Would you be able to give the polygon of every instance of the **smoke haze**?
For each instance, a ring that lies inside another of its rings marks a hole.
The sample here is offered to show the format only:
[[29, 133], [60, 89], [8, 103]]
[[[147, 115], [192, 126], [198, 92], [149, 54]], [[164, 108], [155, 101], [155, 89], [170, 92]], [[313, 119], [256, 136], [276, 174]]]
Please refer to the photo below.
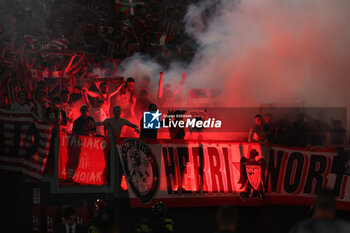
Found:
[[[306, 106], [328, 107], [337, 106], [348, 106], [349, 94], [348, 88], [350, 69], [350, 31], [348, 27], [350, 20], [350, 2], [345, 0], [324, 1], [316, 0], [307, 1], [303, 0], [248, 0], [242, 1], [223, 0], [219, 1], [204, 1], [196, 5], [191, 5], [186, 16], [186, 31], [199, 43], [199, 48], [192, 62], [186, 69], [188, 76], [185, 89], [196, 87], [216, 87], [222, 89], [221, 106], [256, 106], [262, 103], [289, 104], [302, 103]], [[175, 65], [166, 73], [171, 73], [180, 79], [182, 71]], [[209, 20], [205, 23], [204, 16], [210, 12]], [[135, 59], [142, 63], [139, 56]], [[152, 72], [158, 74], [159, 70]]]

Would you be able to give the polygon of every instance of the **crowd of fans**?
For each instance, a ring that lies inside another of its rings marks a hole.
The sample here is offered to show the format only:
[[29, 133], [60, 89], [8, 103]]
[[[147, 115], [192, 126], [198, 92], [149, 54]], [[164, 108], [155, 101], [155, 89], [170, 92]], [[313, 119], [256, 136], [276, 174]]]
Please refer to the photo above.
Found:
[[[195, 44], [185, 33], [184, 18], [188, 4], [196, 2], [195, 0], [183, 0], [179, 1], [159, 0], [131, 1], [121, 0], [113, 1], [79, 0], [72, 1], [58, 0], [34, 1], [15, 0], [0, 2], [0, 87], [0, 106], [13, 112], [32, 112], [38, 120], [54, 124], [55, 133], [60, 129], [82, 135], [104, 135], [108, 134], [118, 138], [121, 134], [127, 136], [137, 136], [132, 130], [122, 129], [124, 125], [129, 126], [137, 132], [141, 129], [141, 137], [157, 138], [157, 131], [143, 131], [141, 115], [143, 111], [165, 105], [171, 106], [176, 102], [175, 98], [183, 86], [186, 79], [186, 73], [184, 73], [180, 84], [174, 91], [169, 84], [163, 85], [163, 72], [160, 73], [158, 93], [155, 95], [150, 88], [150, 78], [146, 75], [136, 80], [132, 77], [115, 77], [120, 62], [136, 53], [147, 54], [166, 70], [168, 64], [175, 59], [183, 61], [190, 60], [194, 54]], [[270, 113], [263, 116], [257, 115], [253, 126], [249, 134], [248, 141], [301, 147], [346, 145], [348, 141], [346, 132], [340, 121], [334, 121], [332, 126], [316, 120], [305, 122], [303, 114], [299, 114], [298, 119], [292, 123], [287, 121], [273, 122]], [[185, 139], [184, 129], [171, 129], [170, 137], [174, 139]], [[141, 120], [140, 129], [135, 125]], [[178, 109], [175, 113], [182, 113]]]
[[[57, 130], [59, 126], [68, 132], [74, 132], [82, 135], [97, 134], [101, 135], [105, 133], [102, 127], [95, 127], [94, 122], [102, 122], [113, 114], [115, 105], [119, 105], [122, 117], [138, 123], [140, 114], [147, 109], [151, 101], [150, 79], [146, 74], [134, 89], [135, 79], [130, 77], [125, 80], [121, 77], [115, 77], [119, 63], [136, 53], [146, 54], [166, 69], [171, 60], [178, 59], [185, 61], [191, 59], [195, 50], [193, 41], [185, 34], [183, 20], [188, 4], [195, 2], [190, 0], [174, 1], [157, 0], [135, 1], [108, 1], [86, 0], [66, 1], [62, 0], [34, 1], [15, 0], [0, 2], [0, 87], [1, 91], [0, 106], [13, 112], [32, 112], [38, 120], [54, 124]], [[174, 92], [168, 84], [162, 86], [163, 71], [162, 71], [157, 102], [168, 104], [181, 88], [186, 77], [185, 73], [182, 83]], [[106, 127], [114, 124], [100, 124]]]
[[340, 120], [333, 120], [331, 125], [316, 119], [311, 119], [308, 121], [305, 120], [306, 113], [301, 112], [297, 114], [297, 118], [295, 121], [291, 122], [284, 118], [281, 120], [274, 122], [273, 117], [269, 112], [263, 115], [257, 114], [254, 120], [254, 124], [249, 132], [248, 139], [249, 142], [256, 142], [264, 144], [268, 144], [269, 143], [287, 146], [302, 147], [308, 147], [312, 148], [319, 147], [345, 147], [348, 143], [348, 135]]

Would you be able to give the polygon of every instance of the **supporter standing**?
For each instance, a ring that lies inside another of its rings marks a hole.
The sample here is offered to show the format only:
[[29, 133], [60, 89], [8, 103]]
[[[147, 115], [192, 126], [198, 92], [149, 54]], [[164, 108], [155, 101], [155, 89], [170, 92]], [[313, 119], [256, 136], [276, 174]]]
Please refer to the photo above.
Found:
[[350, 232], [350, 224], [347, 222], [339, 220], [335, 218], [336, 210], [336, 201], [332, 191], [327, 189], [320, 191], [317, 195], [315, 202], [313, 206], [313, 213], [312, 218], [301, 222], [291, 229], [289, 233], [326, 233], [330, 232], [335, 233], [346, 233]]
[[169, 84], [165, 84], [163, 88], [163, 78], [164, 72], [163, 70], [160, 74], [159, 84], [158, 91], [158, 99], [160, 103], [160, 106], [173, 106], [174, 101], [175, 103], [175, 98], [181, 90], [185, 82], [187, 75], [184, 71], [182, 75], [182, 80], [180, 84], [176, 89], [175, 91], [172, 91], [171, 85]]
[[47, 107], [47, 100], [46, 102], [47, 93], [46, 89], [42, 88], [38, 88], [40, 89], [36, 89], [35, 92], [34, 98], [30, 105], [30, 111], [39, 119], [43, 119], [44, 117], [44, 111]]
[[250, 130], [248, 137], [248, 142], [255, 142], [265, 144], [268, 142], [267, 139], [264, 128], [262, 124], [262, 116], [259, 114], [258, 113], [255, 117], [255, 123], [253, 127]]
[[87, 229], [84, 226], [77, 223], [76, 222], [76, 208], [70, 205], [63, 206], [62, 213], [64, 221], [64, 222], [57, 225], [56, 226], [54, 232], [55, 233], [87, 233]]
[[346, 130], [343, 128], [342, 123], [340, 120], [335, 120], [334, 119], [332, 128], [329, 131], [327, 135], [327, 145], [330, 147], [344, 147], [347, 143], [347, 137]]
[[[151, 138], [156, 139], [157, 137], [157, 129], [145, 129], [144, 126], [144, 118], [143, 115], [140, 124], [140, 138]], [[152, 112], [156, 112], [158, 108], [157, 107], [154, 103], [150, 103], [152, 104], [149, 104], [148, 111]]]
[[263, 119], [263, 123], [264, 129], [268, 142], [273, 143], [275, 138], [276, 128], [274, 124], [273, 123], [273, 119], [271, 114], [269, 113], [265, 113]]
[[307, 145], [308, 141], [309, 126], [307, 122], [306, 123], [304, 119], [305, 117], [304, 113], [298, 113], [297, 118], [297, 120], [293, 122], [293, 130], [294, 128], [293, 136], [293, 146], [301, 147], [305, 147]]
[[17, 102], [10, 105], [10, 111], [15, 112], [30, 112], [30, 107], [27, 103], [27, 95], [26, 91], [22, 90], [18, 92], [17, 98]]
[[124, 85], [119, 93], [116, 98], [116, 102], [120, 107], [122, 111], [121, 113], [121, 117], [128, 119], [135, 119], [135, 113], [136, 97], [134, 91], [134, 87], [135, 81], [133, 78], [129, 77], [126, 82], [126, 85]]
[[111, 98], [119, 92], [122, 86], [121, 84], [114, 92], [109, 93], [109, 88], [107, 83], [103, 82], [99, 84], [99, 91], [98, 93], [91, 91], [85, 87], [84, 86], [83, 91], [87, 91], [85, 92], [92, 97], [97, 98], [101, 101], [101, 105], [99, 107], [99, 117], [98, 121], [102, 121], [109, 117], [110, 116], [109, 112], [111, 100]]
[[[169, 129], [170, 138], [173, 139], [182, 139], [182, 141], [185, 137], [185, 131], [183, 127], [179, 127], [179, 124], [175, 124], [177, 125], [176, 127], [170, 126]], [[170, 111], [168, 112], [168, 116], [172, 116], [170, 117], [168, 117], [169, 123], [173, 120], [175, 122], [183, 121], [183, 117], [181, 116], [187, 111], [185, 110], [177, 110], [175, 111]], [[172, 115], [173, 116], [175, 117], [173, 119]]]
[[72, 131], [73, 117], [73, 112], [70, 104], [69, 103], [70, 98], [70, 94], [68, 90], [62, 90], [60, 96], [60, 102], [61, 100], [60, 106], [61, 110], [63, 110], [66, 114], [67, 121], [66, 126], [66, 130], [67, 132], [71, 132]]
[[96, 132], [95, 121], [93, 118], [88, 115], [88, 108], [86, 105], [82, 105], [80, 109], [81, 115], [80, 117], [75, 120], [73, 124], [73, 128], [72, 132], [73, 134], [89, 136], [90, 134], [94, 134]]
[[121, 109], [120, 106], [114, 106], [113, 109], [114, 117], [105, 119], [103, 122], [98, 122], [97, 121], [96, 126], [104, 125], [107, 130], [107, 136], [112, 137], [115, 139], [117, 139], [120, 137], [122, 129], [124, 125], [128, 126], [134, 129], [136, 133], [140, 133], [139, 132], [138, 126], [133, 124], [129, 121], [126, 119], [120, 117], [121, 113]]
[[322, 146], [324, 146], [326, 141], [325, 133], [321, 132], [321, 124], [319, 121], [315, 120], [311, 122], [310, 127], [310, 132], [308, 135], [308, 142], [307, 147]]
[[151, 100], [149, 99], [149, 95], [147, 91], [145, 90], [141, 90], [138, 97], [138, 100], [135, 107], [136, 111], [136, 113], [137, 117], [142, 116], [143, 112], [146, 111], [151, 103]]

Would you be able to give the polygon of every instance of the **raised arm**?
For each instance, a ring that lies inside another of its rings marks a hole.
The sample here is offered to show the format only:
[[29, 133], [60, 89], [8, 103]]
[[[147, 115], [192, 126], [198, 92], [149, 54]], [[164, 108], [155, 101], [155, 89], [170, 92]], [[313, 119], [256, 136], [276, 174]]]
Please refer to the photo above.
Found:
[[182, 88], [185, 82], [187, 76], [186, 72], [183, 72], [182, 76], [182, 80], [180, 84], [174, 92], [173, 96], [176, 96]]
[[84, 91], [92, 97], [96, 98], [97, 97], [101, 97], [100, 93], [98, 93], [91, 91], [85, 87], [83, 87], [83, 90], [86, 90]]
[[118, 85], [120, 86], [114, 91], [109, 94], [109, 99], [115, 95], [120, 91], [123, 86], [125, 86], [126, 83], [123, 81], [124, 82], [120, 84], [122, 85]]
[[164, 71], [163, 71], [161, 72], [160, 73], [159, 85], [158, 90], [158, 99], [161, 99], [163, 95], [163, 77]]
[[124, 124], [132, 128], [134, 128], [136, 133], [139, 133], [139, 129], [137, 125], [134, 124], [127, 120], [126, 119]]
[[82, 94], [85, 100], [86, 104], [87, 105], [90, 110], [92, 106], [87, 95], [86, 90], [84, 87], [82, 90]]

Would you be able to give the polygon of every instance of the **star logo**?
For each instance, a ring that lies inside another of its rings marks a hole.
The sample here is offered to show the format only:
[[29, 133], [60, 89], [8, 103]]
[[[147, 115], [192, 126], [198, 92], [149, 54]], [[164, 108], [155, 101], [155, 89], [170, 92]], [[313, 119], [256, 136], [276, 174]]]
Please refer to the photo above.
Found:
[[151, 114], [153, 117], [151, 121], [152, 122], [157, 119], [159, 119], [157, 118], [161, 116], [161, 114], [158, 109], [155, 113], [151, 113]]
[[144, 123], [143, 127], [146, 129], [159, 129], [161, 124], [160, 123], [160, 118], [161, 114], [158, 109], [156, 112], [144, 112], [144, 116], [143, 121], [144, 119]]

